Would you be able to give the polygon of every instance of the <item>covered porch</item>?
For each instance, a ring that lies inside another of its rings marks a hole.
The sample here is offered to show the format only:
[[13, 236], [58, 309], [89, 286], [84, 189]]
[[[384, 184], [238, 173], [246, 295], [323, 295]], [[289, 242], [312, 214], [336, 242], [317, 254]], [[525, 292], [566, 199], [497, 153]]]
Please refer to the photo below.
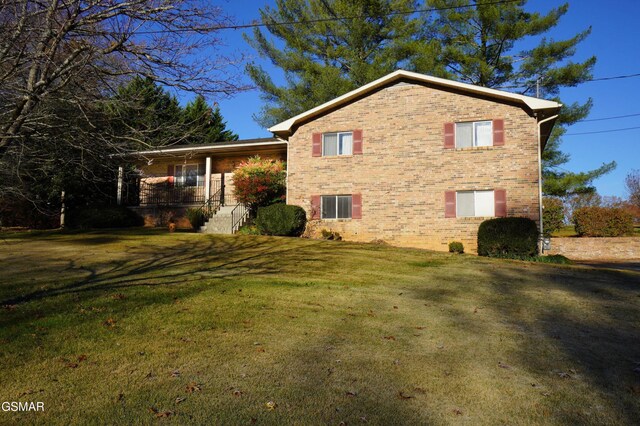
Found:
[[234, 195], [233, 172], [242, 162], [256, 155], [262, 158], [286, 161], [287, 153], [287, 142], [273, 138], [262, 138], [202, 145], [173, 147], [137, 152], [131, 155], [129, 163], [133, 168], [120, 167], [118, 177], [117, 202], [138, 212], [145, 218], [145, 224], [152, 226], [164, 225], [170, 219], [182, 226], [190, 226], [184, 215], [187, 209], [201, 207], [210, 217], [223, 206], [236, 206], [238, 203]]

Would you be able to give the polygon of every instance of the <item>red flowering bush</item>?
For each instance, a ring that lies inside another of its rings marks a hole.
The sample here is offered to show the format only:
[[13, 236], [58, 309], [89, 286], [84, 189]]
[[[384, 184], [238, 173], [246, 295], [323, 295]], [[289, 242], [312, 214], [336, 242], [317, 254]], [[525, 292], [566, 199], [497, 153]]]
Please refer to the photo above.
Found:
[[233, 180], [235, 189], [234, 194], [238, 202], [247, 204], [252, 212], [256, 212], [259, 207], [263, 207], [278, 202], [284, 201], [286, 192], [286, 170], [284, 162], [277, 160], [272, 160], [262, 159], [257, 155], [240, 164], [233, 174]]

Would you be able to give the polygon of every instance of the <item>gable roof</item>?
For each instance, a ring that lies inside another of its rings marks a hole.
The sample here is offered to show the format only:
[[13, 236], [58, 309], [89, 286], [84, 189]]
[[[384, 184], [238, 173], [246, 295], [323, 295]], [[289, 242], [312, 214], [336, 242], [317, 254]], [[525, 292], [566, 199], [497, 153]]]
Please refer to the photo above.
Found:
[[556, 113], [562, 105], [556, 102], [494, 89], [479, 86], [402, 70], [397, 70], [370, 83], [280, 123], [268, 128], [273, 133], [286, 139], [292, 132], [292, 128], [298, 124], [308, 121], [330, 110], [337, 108], [358, 98], [366, 95], [382, 87], [401, 80], [407, 80], [431, 84], [445, 88], [453, 89], [473, 95], [480, 95], [498, 100], [518, 103], [534, 112], [547, 111], [546, 117]]

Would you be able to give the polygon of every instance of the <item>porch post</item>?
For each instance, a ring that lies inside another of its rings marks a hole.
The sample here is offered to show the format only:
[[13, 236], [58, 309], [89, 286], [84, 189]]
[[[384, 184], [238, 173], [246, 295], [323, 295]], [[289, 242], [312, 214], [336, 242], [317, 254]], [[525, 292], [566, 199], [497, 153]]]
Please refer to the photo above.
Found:
[[211, 158], [209, 155], [207, 158], [206, 156], [205, 171], [205, 200], [208, 201], [211, 196]]
[[118, 173], [117, 192], [117, 205], [122, 205], [122, 199], [123, 179], [123, 167], [119, 165], [118, 169]]

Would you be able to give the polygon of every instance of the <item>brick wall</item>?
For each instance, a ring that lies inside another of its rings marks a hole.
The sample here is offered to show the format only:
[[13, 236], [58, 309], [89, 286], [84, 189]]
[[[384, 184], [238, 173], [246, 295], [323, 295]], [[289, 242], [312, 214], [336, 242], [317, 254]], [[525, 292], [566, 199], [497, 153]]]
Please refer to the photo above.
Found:
[[[364, 241], [382, 239], [393, 244], [445, 250], [450, 241], [462, 241], [468, 251], [475, 251], [478, 225], [486, 218], [445, 218], [444, 191], [506, 189], [508, 216], [523, 216], [538, 220], [537, 122], [520, 107], [416, 84], [401, 83], [383, 89], [300, 126], [290, 138], [288, 166], [288, 203], [302, 206], [310, 212], [312, 195], [362, 193], [362, 219], [317, 221], [309, 226], [314, 230], [331, 229], [341, 233], [347, 240]], [[444, 122], [474, 121], [504, 118], [505, 146], [459, 149], [444, 149]], [[363, 155], [332, 157], [312, 157], [312, 132], [350, 131], [354, 129], [363, 129]]]
[[578, 238], [551, 238], [551, 250], [547, 253], [552, 254], [561, 254], [573, 260], [640, 260], [640, 237], [594, 238], [589, 238], [582, 237]]

